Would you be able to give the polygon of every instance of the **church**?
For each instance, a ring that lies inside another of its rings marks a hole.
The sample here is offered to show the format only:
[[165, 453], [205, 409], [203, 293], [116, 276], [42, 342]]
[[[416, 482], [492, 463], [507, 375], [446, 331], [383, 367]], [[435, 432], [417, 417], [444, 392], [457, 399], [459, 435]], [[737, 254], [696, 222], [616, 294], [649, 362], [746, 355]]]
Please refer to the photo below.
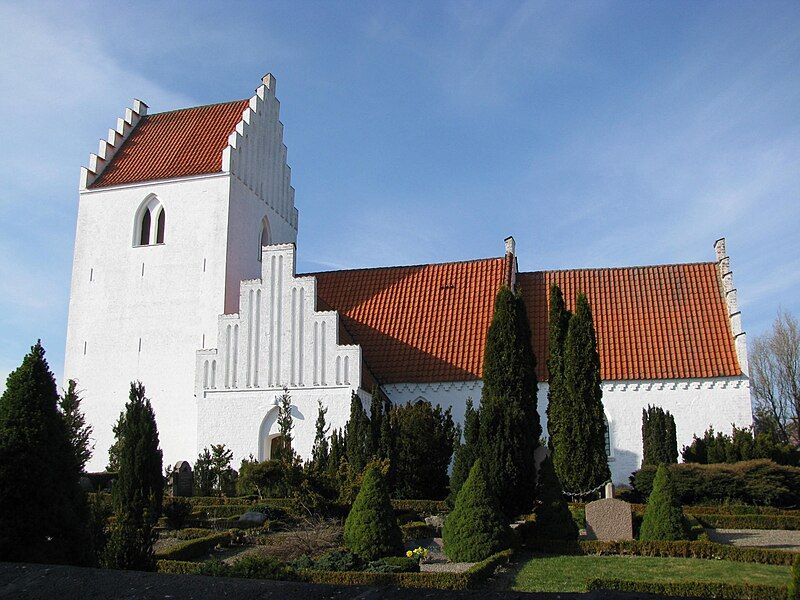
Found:
[[498, 241], [498, 256], [460, 262], [305, 273], [296, 273], [298, 217], [273, 75], [267, 74], [249, 99], [151, 114], [146, 103], [135, 99], [81, 171], [64, 374], [82, 389], [87, 420], [94, 427], [95, 447], [89, 470], [102, 470], [132, 380], [142, 380], [155, 410], [165, 464], [194, 459], [203, 447], [222, 443], [233, 451], [235, 468], [243, 457], [269, 459], [277, 436], [277, 397], [287, 388], [291, 396], [296, 451], [304, 458], [310, 458], [319, 401], [328, 409], [328, 424], [341, 429], [347, 420], [353, 391], [367, 403], [375, 385], [395, 404], [422, 399], [451, 408], [455, 421], [462, 421], [467, 398], [480, 403], [483, 352], [496, 292], [503, 284], [517, 287], [525, 299], [537, 362], [539, 414], [546, 434], [548, 288], [557, 282], [572, 309], [577, 292], [585, 292], [591, 304], [597, 333], [607, 430], [607, 454], [614, 482], [623, 483], [641, 465], [641, 411], [649, 405], [660, 405], [675, 416], [679, 448], [710, 426], [723, 431], [752, 424], [746, 342], [724, 238], [715, 242], [707, 260], [688, 264], [520, 272], [513, 237]]

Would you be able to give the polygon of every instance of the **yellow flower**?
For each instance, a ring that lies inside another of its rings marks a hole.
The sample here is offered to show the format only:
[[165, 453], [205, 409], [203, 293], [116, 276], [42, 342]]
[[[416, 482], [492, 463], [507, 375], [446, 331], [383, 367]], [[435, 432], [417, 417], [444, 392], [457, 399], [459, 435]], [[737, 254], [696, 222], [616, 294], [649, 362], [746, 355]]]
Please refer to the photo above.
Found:
[[407, 550], [406, 556], [410, 558], [412, 557], [414, 553], [410, 550], [408, 552]]

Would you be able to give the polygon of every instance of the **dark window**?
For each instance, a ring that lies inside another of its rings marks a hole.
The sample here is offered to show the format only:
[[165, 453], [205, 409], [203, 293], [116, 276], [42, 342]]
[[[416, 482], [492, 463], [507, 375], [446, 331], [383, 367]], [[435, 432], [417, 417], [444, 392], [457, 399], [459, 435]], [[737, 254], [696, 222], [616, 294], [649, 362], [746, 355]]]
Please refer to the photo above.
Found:
[[164, 243], [165, 217], [165, 212], [163, 208], [159, 212], [157, 223], [156, 244], [160, 244]]
[[146, 209], [142, 217], [141, 226], [140, 245], [148, 245], [150, 241], [150, 237], [151, 219], [150, 210]]

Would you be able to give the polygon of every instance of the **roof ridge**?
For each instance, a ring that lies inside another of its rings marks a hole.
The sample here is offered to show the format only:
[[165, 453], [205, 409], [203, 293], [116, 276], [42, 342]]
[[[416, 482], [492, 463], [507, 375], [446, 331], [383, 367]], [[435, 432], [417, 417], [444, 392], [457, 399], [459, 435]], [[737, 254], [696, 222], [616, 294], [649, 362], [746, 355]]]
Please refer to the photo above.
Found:
[[503, 260], [505, 257], [487, 257], [483, 258], [456, 261], [452, 261], [437, 263], [425, 263], [405, 265], [370, 267], [362, 267], [347, 269], [337, 269], [325, 271], [306, 272], [297, 274], [297, 276], [314, 276], [322, 274], [335, 273], [344, 273], [358, 271], [373, 271], [395, 269], [425, 267], [464, 264], [493, 261], [496, 260]]
[[248, 98], [243, 99], [239, 99], [205, 104], [195, 106], [191, 106], [153, 113], [149, 113], [147, 117], [185, 111], [194, 109], [205, 108], [223, 105], [233, 104], [243, 102], [249, 102]]
[[614, 271], [636, 269], [648, 269], [666, 267], [706, 265], [715, 265], [715, 261], [694, 261], [696, 262], [674, 263], [668, 263], [622, 266], [600, 267], [582, 267], [558, 269], [545, 269], [533, 271], [521, 271], [517, 274], [522, 275], [541, 273], [555, 273], [581, 271], [599, 271], [612, 270]]

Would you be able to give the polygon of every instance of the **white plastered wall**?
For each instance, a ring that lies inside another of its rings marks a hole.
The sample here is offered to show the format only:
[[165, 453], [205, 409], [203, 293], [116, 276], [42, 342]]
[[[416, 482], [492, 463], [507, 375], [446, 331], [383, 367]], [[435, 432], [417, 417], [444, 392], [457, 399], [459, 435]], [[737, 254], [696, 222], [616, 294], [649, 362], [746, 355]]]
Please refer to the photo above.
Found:
[[[295, 277], [295, 245], [284, 244], [263, 247], [261, 278], [240, 282], [239, 314], [220, 315], [215, 348], [197, 351], [195, 385], [197, 400], [197, 451], [211, 444], [224, 444], [233, 450], [235, 463], [251, 454], [257, 458], [265, 458], [259, 450], [259, 437], [264, 419], [269, 417], [284, 386], [290, 390], [295, 418], [294, 447], [303, 458], [309, 458], [314, 438], [318, 399], [328, 408], [327, 421], [334, 428], [343, 427], [349, 415], [351, 393], [358, 390], [361, 379], [361, 347], [338, 344], [338, 314], [334, 311], [316, 311], [316, 280], [313, 276]], [[277, 426], [273, 421], [270, 433], [277, 433]]]
[[[727, 377], [710, 379], [604, 382], [603, 387], [603, 403], [609, 424], [611, 447], [610, 466], [614, 483], [627, 485], [631, 473], [640, 467], [642, 458], [642, 412], [648, 405], [661, 406], [675, 417], [678, 449], [690, 443], [694, 434], [701, 435], [711, 425], [716, 431], [730, 432], [732, 424], [742, 427], [752, 425], [752, 416], [749, 381], [746, 377]], [[451, 406], [454, 420], [462, 424], [467, 398], [472, 398], [475, 406], [479, 406], [482, 384], [479, 380], [428, 384], [391, 384], [383, 386], [383, 390], [395, 405], [422, 398], [446, 408]], [[548, 386], [545, 382], [538, 387], [538, 408], [544, 436], [548, 435], [546, 414]]]
[[[223, 311], [228, 202], [228, 175], [219, 175], [83, 191], [80, 197], [74, 255], [64, 372], [65, 380], [76, 379], [84, 397], [82, 406], [94, 431], [95, 449], [88, 470], [102, 470], [107, 463], [107, 450], [113, 442], [112, 428], [126, 402], [131, 380], [142, 380], [154, 405], [165, 464], [193, 456], [195, 445], [195, 407], [193, 394], [195, 350], [216, 337], [218, 314]], [[164, 244], [138, 247], [134, 244], [135, 217], [143, 201], [156, 196], [165, 211], [166, 222]]]

